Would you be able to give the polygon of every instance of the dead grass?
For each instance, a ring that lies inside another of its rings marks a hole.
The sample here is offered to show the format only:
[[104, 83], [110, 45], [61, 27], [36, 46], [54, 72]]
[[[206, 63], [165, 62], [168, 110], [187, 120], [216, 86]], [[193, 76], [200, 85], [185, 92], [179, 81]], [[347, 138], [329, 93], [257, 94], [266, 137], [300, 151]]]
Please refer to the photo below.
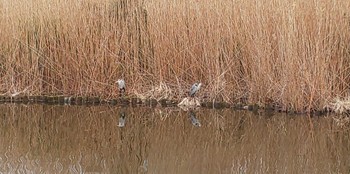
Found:
[[350, 111], [350, 97], [349, 97], [342, 99], [338, 98], [340, 97], [336, 97], [334, 100], [327, 105], [326, 104], [325, 108], [340, 114], [345, 113]]
[[[186, 0], [174, 1], [158, 0], [154, 1], [128, 0], [47, 1], [41, 0], [15, 0], [0, 2], [0, 92], [8, 94], [24, 91], [26, 95], [36, 95], [52, 93], [107, 97], [118, 97], [118, 91], [114, 83], [117, 78], [124, 78], [127, 83], [127, 91], [129, 95], [136, 91], [141, 94], [150, 91], [163, 91], [158, 94], [148, 94], [143, 96], [158, 98], [163, 94], [169, 97], [184, 96], [192, 83], [200, 81], [204, 84], [199, 96], [214, 100], [220, 100], [231, 103], [244, 102], [249, 104], [256, 103], [263, 105], [274, 103], [286, 110], [304, 111], [321, 109], [328, 101], [336, 96], [347, 96], [349, 85], [350, 1], [308, 1], [298, 0], [262, 1], [226, 0], [210, 1]], [[159, 89], [153, 88], [160, 85]]]
[[167, 100], [171, 100], [175, 98], [173, 95], [172, 89], [166, 84], [161, 82], [159, 85], [160, 86], [152, 87], [150, 90], [140, 93], [136, 91], [134, 91], [134, 93], [136, 96], [136, 97], [141, 99], [142, 100], [150, 99], [154, 99], [158, 101], [162, 100], [163, 99]]

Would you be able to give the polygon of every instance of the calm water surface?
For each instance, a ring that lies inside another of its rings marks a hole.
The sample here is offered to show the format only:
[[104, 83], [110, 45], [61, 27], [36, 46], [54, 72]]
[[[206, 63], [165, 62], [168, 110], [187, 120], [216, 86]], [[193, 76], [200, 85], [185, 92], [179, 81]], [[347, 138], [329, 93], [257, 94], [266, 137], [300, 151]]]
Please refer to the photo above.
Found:
[[200, 109], [190, 112], [182, 111], [178, 108], [123, 108], [115, 106], [65, 106], [0, 104], [0, 173], [149, 173], [153, 174], [176, 173], [287, 173], [350, 173], [350, 152], [349, 129], [337, 126], [331, 117], [321, 117], [293, 116], [282, 114], [254, 113], [245, 111]]

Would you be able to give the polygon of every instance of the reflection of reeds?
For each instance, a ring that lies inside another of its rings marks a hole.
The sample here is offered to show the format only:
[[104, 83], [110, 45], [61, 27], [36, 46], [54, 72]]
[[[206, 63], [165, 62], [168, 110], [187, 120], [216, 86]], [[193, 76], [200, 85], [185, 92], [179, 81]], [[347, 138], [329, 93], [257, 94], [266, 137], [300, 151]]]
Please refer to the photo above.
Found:
[[277, 1], [231, 1], [227, 0], [209, 1], [185, 0], [176, 1], [110, 0], [64, 1], [17, 0], [0, 3], [0, 38], [0, 89], [1, 93], [12, 94], [22, 90], [25, 95], [38, 95], [51, 93], [67, 95], [98, 96], [105, 98], [117, 96], [118, 92], [113, 82], [122, 76], [127, 82], [129, 93], [136, 91], [142, 93], [150, 90], [159, 84], [165, 84], [173, 94], [163, 93], [170, 96], [182, 96], [194, 81], [201, 81], [204, 85], [201, 95], [217, 101], [250, 103], [264, 106], [274, 104], [285, 110], [306, 110], [321, 109], [326, 101], [337, 95], [345, 96], [348, 88], [350, 31], [349, 26], [350, 1], [305, 1], [301, 0], [291, 1], [285, 0]]
[[[113, 109], [106, 107], [95, 107], [91, 108], [81, 107], [70, 107], [43, 105], [33, 105], [26, 107], [18, 105], [2, 105], [0, 109], [2, 113], [6, 113], [6, 117], [1, 117], [1, 130], [0, 139], [2, 143], [0, 147], [0, 158], [7, 160], [5, 165], [23, 165], [23, 168], [28, 168], [33, 172], [43, 170], [49, 173], [58, 173], [59, 169], [64, 171], [64, 173], [76, 173], [73, 171], [79, 171], [103, 173], [110, 171], [124, 173], [132, 171], [136, 172], [147, 152], [146, 149], [148, 143], [144, 136], [148, 132], [144, 125], [143, 119], [135, 119], [135, 115], [129, 115], [127, 124], [140, 126], [136, 127], [128, 127], [128, 129], [121, 129], [117, 126], [119, 117], [118, 113], [123, 111], [121, 108]], [[132, 112], [127, 109], [126, 117]], [[53, 167], [59, 164], [59, 168]], [[12, 168], [6, 168], [6, 170], [12, 170]], [[152, 119], [150, 115], [147, 119]], [[142, 114], [136, 117], [142, 117]]]
[[[262, 113], [259, 117], [248, 111], [218, 110], [211, 110], [205, 109], [195, 111], [195, 119], [200, 120], [201, 127], [195, 127], [188, 112], [176, 110], [155, 110], [147, 108], [110, 108], [105, 106], [87, 107], [76, 106], [22, 105], [0, 105], [0, 155], [2, 172], [9, 173], [14, 170], [20, 171], [28, 170], [22, 173], [39, 173], [45, 171], [45, 173], [89, 173], [136, 173], [146, 168], [151, 173], [240, 173], [240, 169], [248, 173], [277, 173], [284, 171], [283, 173], [326, 173], [331, 170], [340, 173], [347, 173], [348, 167], [350, 141], [348, 137], [349, 132], [332, 124], [332, 118], [326, 117], [317, 118], [295, 117], [289, 117], [283, 114], [272, 116], [268, 116]], [[124, 114], [126, 121], [125, 127], [121, 128], [117, 127], [120, 115]], [[309, 120], [316, 126], [310, 128]]]

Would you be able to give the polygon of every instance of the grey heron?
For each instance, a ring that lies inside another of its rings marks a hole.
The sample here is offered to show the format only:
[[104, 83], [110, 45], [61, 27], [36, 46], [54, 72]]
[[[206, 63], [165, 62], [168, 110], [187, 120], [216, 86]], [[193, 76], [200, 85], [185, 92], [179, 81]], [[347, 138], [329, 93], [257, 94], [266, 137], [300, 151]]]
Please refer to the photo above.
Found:
[[202, 84], [200, 83], [197, 83], [193, 84], [191, 88], [189, 93], [190, 97], [194, 97], [194, 96], [199, 90]]
[[118, 87], [120, 94], [121, 95], [123, 94], [121, 93], [125, 93], [125, 81], [122, 79], [118, 79], [117, 81]]

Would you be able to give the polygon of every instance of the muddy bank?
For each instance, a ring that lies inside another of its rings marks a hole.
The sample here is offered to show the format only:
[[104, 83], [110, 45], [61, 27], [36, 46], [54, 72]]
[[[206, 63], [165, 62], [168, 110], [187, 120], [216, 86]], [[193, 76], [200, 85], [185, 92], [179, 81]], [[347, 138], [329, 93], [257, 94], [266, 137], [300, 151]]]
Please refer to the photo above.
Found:
[[[104, 99], [97, 97], [75, 96], [51, 95], [45, 95], [43, 96], [17, 96], [13, 97], [9, 96], [0, 96], [0, 103], [36, 103], [47, 104], [70, 105], [91, 105], [108, 104], [113, 105], [132, 106], [136, 106], [141, 105], [139, 106], [164, 107], [174, 107], [178, 105], [180, 101], [163, 99], [161, 100], [151, 99], [147, 99], [143, 100], [139, 98], [133, 97], [125, 97], [109, 99]], [[215, 102], [201, 101], [201, 107], [214, 108], [225, 108], [236, 107], [228, 103], [220, 102]], [[243, 109], [243, 107], [240, 108]]]
[[[168, 100], [164, 99], [160, 100], [152, 99], [147, 99], [143, 100], [139, 98], [133, 97], [126, 97], [107, 99], [103, 99], [99, 97], [73, 96], [53, 95], [45, 95], [41, 96], [17, 96], [13, 97], [9, 96], [0, 96], [0, 103], [11, 103], [34, 104], [41, 104], [64, 105], [108, 105], [129, 106], [136, 107], [136, 106], [159, 107], [177, 107], [181, 101], [175, 100]], [[200, 101], [200, 106], [198, 107], [217, 109], [230, 108], [238, 110], [249, 110], [258, 114], [260, 112], [283, 112], [293, 114], [304, 114], [323, 115], [330, 112], [330, 109], [318, 110], [313, 110], [309, 112], [299, 112], [292, 110], [284, 110], [279, 107], [271, 105], [264, 107], [254, 104], [250, 105], [248, 104], [238, 103], [232, 104], [224, 102], [217, 102], [207, 101], [203, 100], [205, 101]]]

